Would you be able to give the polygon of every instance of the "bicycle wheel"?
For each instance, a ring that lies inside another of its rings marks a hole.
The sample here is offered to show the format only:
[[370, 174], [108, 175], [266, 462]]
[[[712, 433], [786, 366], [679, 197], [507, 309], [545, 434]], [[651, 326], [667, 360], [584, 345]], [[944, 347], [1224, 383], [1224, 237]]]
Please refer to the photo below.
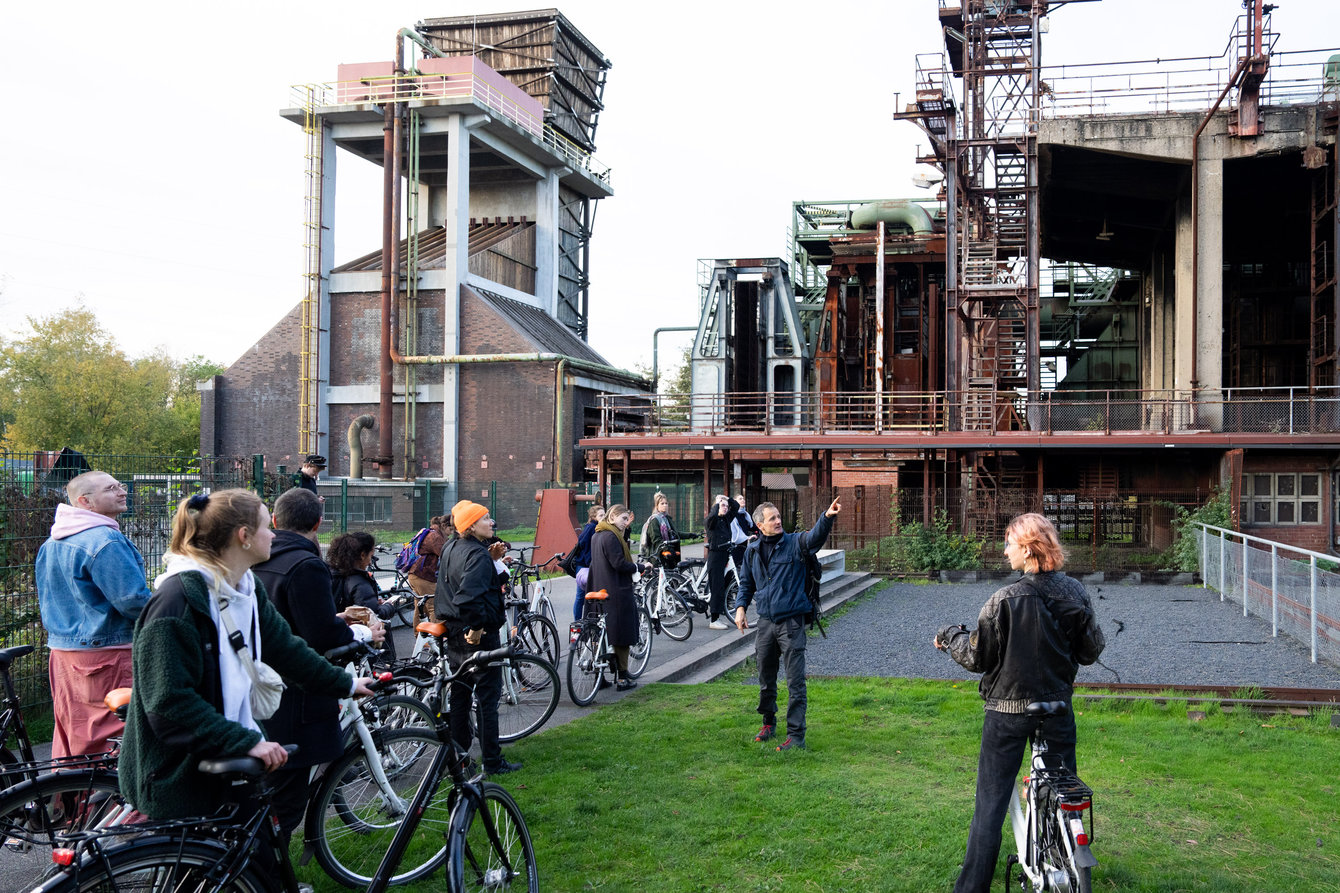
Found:
[[542, 658], [557, 667], [560, 657], [560, 641], [556, 624], [539, 614], [525, 613], [518, 622], [516, 628], [516, 638], [518, 646], [524, 651]]
[[600, 653], [600, 630], [594, 626], [587, 626], [580, 633], [577, 642], [570, 645], [567, 666], [567, 680], [570, 699], [578, 706], [587, 706], [593, 702], [601, 684], [606, 666], [606, 661]]
[[[468, 799], [462, 799], [452, 817], [448, 866], [448, 893], [472, 893], [476, 891], [525, 891], [536, 893], [540, 890], [534, 848], [523, 816], [516, 802], [506, 790], [494, 783], [481, 784], [482, 803], [478, 807]], [[489, 832], [487, 817], [492, 822], [497, 844]]]
[[[53, 848], [60, 842], [57, 835], [92, 830], [116, 821], [130, 810], [118, 791], [117, 775], [109, 770], [95, 769], [45, 773], [0, 793], [0, 841], [8, 851], [23, 853]], [[6, 858], [5, 882], [14, 884], [14, 889], [27, 889], [35, 885], [52, 867], [49, 854], [44, 858]]]
[[[399, 826], [418, 787], [426, 775], [441, 744], [432, 730], [408, 728], [385, 732], [376, 756], [389, 783], [385, 789], [377, 783], [364, 750], [356, 746], [329, 767], [308, 803], [305, 836], [323, 870], [339, 883], [352, 887], [365, 887], [370, 883]], [[401, 884], [422, 878], [440, 866], [446, 857], [445, 833], [449, 825], [452, 787], [448, 782], [437, 790], [419, 820], [426, 833], [416, 836], [390, 883]]]
[[412, 629], [414, 625], [415, 592], [407, 586], [396, 586], [384, 593], [382, 597], [387, 600], [395, 599], [396, 603], [394, 615], [402, 624]]
[[220, 863], [235, 856], [226, 845], [206, 840], [181, 841], [166, 837], [133, 840], [101, 852], [85, 856], [77, 868], [66, 869], [46, 882], [40, 889], [44, 893], [194, 893], [201, 891], [224, 893], [275, 893], [277, 885], [254, 860], [228, 885], [219, 885], [217, 876]]
[[542, 595], [539, 600], [539, 613], [552, 624], [557, 628], [556, 612], [551, 601], [547, 595]]
[[651, 617], [645, 608], [639, 608], [638, 613], [638, 640], [629, 650], [627, 674], [629, 678], [636, 679], [644, 673], [648, 664], [652, 648], [653, 635]]
[[560, 696], [560, 681], [554, 666], [542, 658], [527, 654], [519, 654], [507, 659], [502, 666], [502, 686], [498, 704], [499, 740], [503, 742], [515, 741], [530, 735], [544, 724], [556, 709]]
[[680, 591], [691, 583], [679, 572], [667, 572], [666, 577], [664, 603], [661, 607], [660, 620], [662, 631], [674, 641], [684, 641], [691, 635], [693, 626], [692, 610]]
[[387, 730], [415, 727], [432, 729], [435, 725], [435, 718], [430, 708], [419, 698], [398, 694], [379, 696], [373, 703], [380, 721], [373, 727]]

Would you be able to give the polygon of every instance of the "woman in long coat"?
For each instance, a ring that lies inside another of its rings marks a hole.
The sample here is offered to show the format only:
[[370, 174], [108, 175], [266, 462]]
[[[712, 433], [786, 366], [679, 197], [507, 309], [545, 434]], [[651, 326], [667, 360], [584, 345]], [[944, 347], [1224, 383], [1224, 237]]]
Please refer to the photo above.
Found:
[[616, 689], [622, 691], [633, 688], [637, 684], [627, 676], [629, 647], [638, 641], [638, 621], [633, 582], [633, 576], [637, 569], [624, 534], [632, 520], [632, 514], [625, 505], [614, 505], [597, 525], [591, 540], [591, 560], [587, 588], [587, 592], [606, 591], [609, 597], [603, 603], [607, 614], [606, 625], [608, 639], [616, 654]]

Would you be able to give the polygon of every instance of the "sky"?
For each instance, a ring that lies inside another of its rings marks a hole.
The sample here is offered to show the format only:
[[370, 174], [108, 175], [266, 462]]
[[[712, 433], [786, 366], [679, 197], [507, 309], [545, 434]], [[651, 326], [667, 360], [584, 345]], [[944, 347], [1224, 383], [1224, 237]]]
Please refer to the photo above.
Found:
[[[199, 355], [224, 365], [233, 362], [303, 297], [304, 140], [301, 128], [279, 117], [292, 85], [335, 81], [337, 64], [391, 59], [396, 31], [424, 18], [538, 8], [543, 4], [489, 0], [350, 3], [111, 4], [72, 0], [56, 6], [7, 2], [0, 11], [0, 83], [7, 85], [7, 119], [0, 145], [0, 338], [24, 333], [28, 316], [44, 317], [82, 302], [132, 357], [160, 350], [181, 359]], [[697, 259], [786, 255], [791, 202], [926, 197], [911, 181], [928, 140], [917, 127], [891, 116], [914, 93], [915, 55], [941, 52], [935, 0], [868, 0], [629, 3], [624, 0], [566, 0], [555, 5], [611, 62], [594, 156], [612, 169], [613, 197], [599, 202], [592, 239], [590, 344], [618, 367], [650, 366], [655, 328], [697, 325]], [[1054, 7], [1043, 47], [1044, 64], [1219, 55], [1241, 6], [1240, 0], [1102, 0]], [[380, 248], [380, 169], [342, 152], [336, 208], [336, 263]], [[1340, 21], [1329, 0], [1280, 0], [1272, 20], [1283, 50], [1340, 47]], [[659, 341], [662, 372], [692, 337], [668, 332]]]

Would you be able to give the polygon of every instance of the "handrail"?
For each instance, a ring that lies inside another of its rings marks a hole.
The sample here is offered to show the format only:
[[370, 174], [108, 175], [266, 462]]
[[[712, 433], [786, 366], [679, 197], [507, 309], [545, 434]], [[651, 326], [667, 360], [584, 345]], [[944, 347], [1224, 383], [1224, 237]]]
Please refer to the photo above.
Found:
[[539, 118], [522, 108], [515, 100], [475, 74], [469, 76], [413, 73], [399, 76], [368, 77], [356, 80], [294, 85], [290, 88], [296, 107], [308, 102], [317, 110], [364, 103], [403, 102], [431, 103], [435, 100], [470, 98], [514, 124], [579, 169], [604, 182], [609, 183], [611, 169]]
[[641, 437], [674, 434], [868, 433], [991, 434], [1007, 433], [1121, 435], [1257, 434], [1287, 437], [1340, 434], [1340, 388], [1278, 387], [1186, 390], [1052, 390], [1031, 396], [1014, 390], [987, 397], [972, 390], [905, 393], [846, 392], [837, 394], [775, 393], [600, 395], [601, 437]]

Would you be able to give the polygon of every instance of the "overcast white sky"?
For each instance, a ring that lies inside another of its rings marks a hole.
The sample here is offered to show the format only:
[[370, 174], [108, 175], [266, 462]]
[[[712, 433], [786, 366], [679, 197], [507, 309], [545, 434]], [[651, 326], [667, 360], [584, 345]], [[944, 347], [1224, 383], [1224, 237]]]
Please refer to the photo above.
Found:
[[[191, 4], [114, 4], [76, 0], [54, 6], [11, 2], [0, 8], [0, 83], [5, 85], [7, 121], [0, 144], [0, 335], [22, 330], [25, 315], [45, 315], [83, 300], [132, 356], [160, 348], [181, 359], [198, 353], [227, 365], [259, 338], [302, 297], [303, 134], [278, 116], [292, 84], [334, 81], [337, 63], [390, 59], [397, 29], [428, 17], [537, 8], [544, 4], [493, 0]], [[556, 5], [611, 61], [595, 156], [613, 170], [614, 197], [599, 203], [593, 240], [591, 344], [617, 366], [650, 363], [654, 328], [697, 324], [697, 258], [784, 255], [791, 202], [925, 196], [911, 186], [916, 146], [926, 142], [915, 125], [892, 121], [896, 91], [905, 103], [914, 90], [914, 55], [941, 51], [934, 0], [629, 3], [624, 0], [566, 0]], [[1043, 52], [1046, 63], [1215, 55], [1222, 51], [1241, 0], [1105, 0], [1054, 9]], [[380, 169], [342, 155], [335, 253], [337, 263], [378, 248]], [[1340, 22], [1332, 0], [1280, 0], [1273, 21], [1285, 50], [1340, 46]], [[684, 335], [662, 337], [662, 363], [684, 345]]]

